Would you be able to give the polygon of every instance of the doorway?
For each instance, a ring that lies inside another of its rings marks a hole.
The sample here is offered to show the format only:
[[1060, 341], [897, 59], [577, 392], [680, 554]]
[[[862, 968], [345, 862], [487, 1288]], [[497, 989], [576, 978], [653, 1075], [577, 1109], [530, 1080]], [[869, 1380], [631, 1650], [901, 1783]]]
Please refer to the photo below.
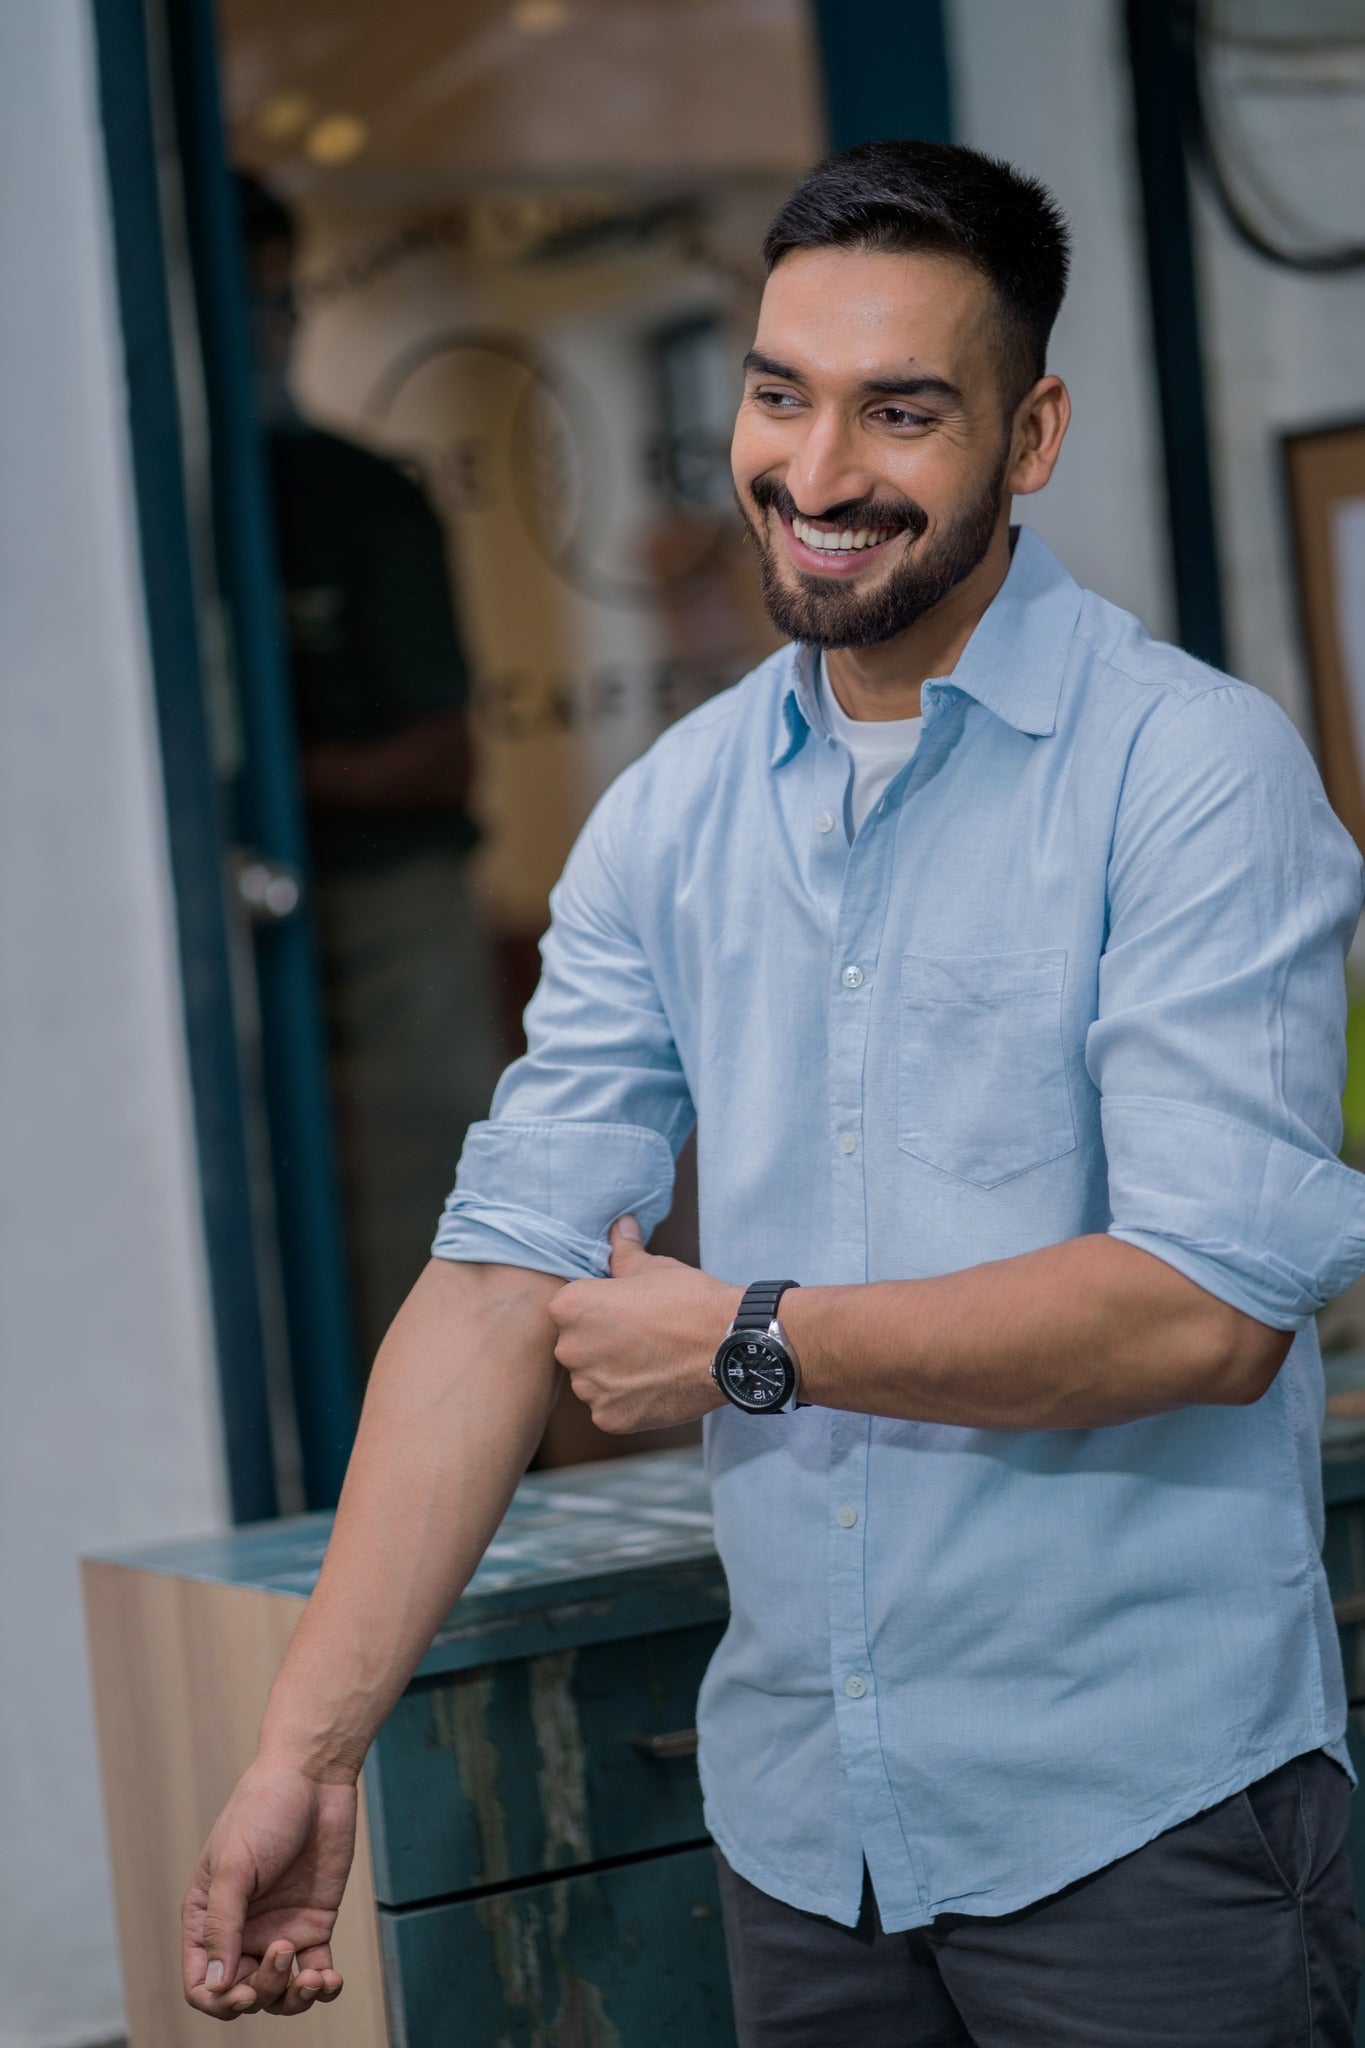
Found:
[[[517, 1053], [551, 886], [595, 797], [673, 719], [740, 676], [773, 646], [730, 502], [727, 440], [761, 282], [757, 248], [776, 201], [824, 145], [810, 19], [802, 1], [628, 0], [394, 0], [379, 18], [365, 0], [219, 0], [216, 15], [195, 0], [170, 25], [189, 222], [206, 354], [237, 352], [209, 387], [216, 471], [235, 464], [258, 514], [256, 589], [218, 539], [243, 742], [231, 770], [231, 814], [290, 843], [252, 848], [260, 894], [254, 966], [290, 1369], [317, 1355], [317, 1304], [332, 1302], [357, 1399], [381, 1335], [423, 1263], [468, 1123], [485, 1114], [498, 1071]], [[555, 1462], [645, 1447], [601, 1437], [566, 1396], [540, 1455]], [[676, 1206], [655, 1244], [695, 1258], [694, 1198], [684, 1160]], [[300, 1187], [297, 1106], [312, 1086], [323, 1109], [315, 1172]], [[305, 1229], [297, 1197], [334, 1221]]]

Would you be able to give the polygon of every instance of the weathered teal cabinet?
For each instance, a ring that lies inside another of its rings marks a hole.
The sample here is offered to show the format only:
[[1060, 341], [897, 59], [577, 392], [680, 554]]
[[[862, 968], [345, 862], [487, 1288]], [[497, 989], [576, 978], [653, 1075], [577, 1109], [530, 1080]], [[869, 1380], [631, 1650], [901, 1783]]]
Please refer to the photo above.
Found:
[[409, 2048], [539, 2048], [728, 2043], [733, 2040], [718, 1903], [695, 1768], [696, 1692], [727, 1615], [725, 1584], [711, 1546], [709, 1508], [698, 1453], [673, 1453], [527, 1478], [481, 1568], [379, 1735], [365, 1773], [387, 2005], [394, 2042]]
[[[307, 2018], [316, 2048], [734, 2048], [716, 1880], [695, 1768], [696, 1690], [728, 1613], [699, 1453], [687, 1450], [527, 1476], [470, 1586], [450, 1614], [373, 1746], [362, 1776], [366, 1820], [334, 1947], [347, 1984], [340, 2000]], [[86, 1562], [86, 1589], [132, 2048], [187, 2048], [205, 2024], [180, 2001], [174, 1935], [180, 1893], [218, 1805], [250, 1754], [263, 1696], [325, 1551], [331, 1516], [313, 1515], [231, 1531], [221, 1537]]]

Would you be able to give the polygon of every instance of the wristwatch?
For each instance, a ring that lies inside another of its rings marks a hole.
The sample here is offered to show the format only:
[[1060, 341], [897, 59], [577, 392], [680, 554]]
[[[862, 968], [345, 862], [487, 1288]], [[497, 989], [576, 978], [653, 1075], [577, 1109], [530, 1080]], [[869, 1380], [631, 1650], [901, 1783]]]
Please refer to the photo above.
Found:
[[711, 1366], [711, 1377], [731, 1403], [750, 1414], [785, 1413], [805, 1404], [798, 1400], [799, 1370], [796, 1356], [777, 1318], [777, 1307], [783, 1292], [800, 1284], [791, 1280], [752, 1283], [746, 1290], [735, 1317], [717, 1351]]

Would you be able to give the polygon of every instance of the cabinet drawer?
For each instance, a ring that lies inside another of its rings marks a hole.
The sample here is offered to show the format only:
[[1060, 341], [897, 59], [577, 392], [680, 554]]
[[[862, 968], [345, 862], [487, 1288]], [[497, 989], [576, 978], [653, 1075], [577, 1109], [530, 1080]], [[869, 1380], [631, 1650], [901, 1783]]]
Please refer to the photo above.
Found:
[[468, 1669], [415, 1683], [400, 1700], [379, 1735], [365, 1772], [377, 1899], [388, 1905], [404, 1905], [695, 1840], [704, 1833], [695, 1760], [690, 1754], [650, 1754], [648, 1739], [693, 1728], [698, 1686], [723, 1628], [711, 1623]]
[[734, 2048], [734, 2032], [712, 1850], [705, 1844], [645, 1860], [452, 1904], [378, 1913], [391, 2039], [409, 2048], [540, 2048], [552, 2041], [577, 2048]]

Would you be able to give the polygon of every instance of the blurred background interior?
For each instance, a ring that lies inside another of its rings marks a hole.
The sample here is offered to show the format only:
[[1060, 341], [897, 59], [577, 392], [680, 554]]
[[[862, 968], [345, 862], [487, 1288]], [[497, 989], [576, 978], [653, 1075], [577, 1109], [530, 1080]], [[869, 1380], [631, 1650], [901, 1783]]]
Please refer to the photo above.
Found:
[[[468, 1126], [518, 1046], [551, 884], [595, 796], [672, 720], [742, 674], [773, 645], [730, 505], [729, 426], [762, 281], [757, 246], [776, 200], [826, 147], [901, 132], [973, 142], [1042, 175], [1074, 221], [1076, 273], [1052, 349], [1077, 411], [1057, 480], [1024, 512], [1081, 581], [1278, 698], [1316, 749], [1333, 803], [1365, 843], [1365, 0], [538, 0], [9, 0], [0, 11], [0, 360], [6, 371], [0, 572], [4, 1170], [0, 1243], [7, 1742], [0, 1772], [0, 2048], [73, 2048], [118, 2034], [118, 1984], [81, 1649], [76, 1554], [334, 1504], [375, 1345], [422, 1262]], [[1348, 1296], [1324, 1316], [1344, 1432], [1365, 1310]], [[538, 1458], [566, 1464], [620, 1451], [565, 1399]], [[1346, 1148], [1365, 1151], [1365, 1030], [1353, 1009]], [[696, 1255], [687, 1159], [656, 1248]]]

